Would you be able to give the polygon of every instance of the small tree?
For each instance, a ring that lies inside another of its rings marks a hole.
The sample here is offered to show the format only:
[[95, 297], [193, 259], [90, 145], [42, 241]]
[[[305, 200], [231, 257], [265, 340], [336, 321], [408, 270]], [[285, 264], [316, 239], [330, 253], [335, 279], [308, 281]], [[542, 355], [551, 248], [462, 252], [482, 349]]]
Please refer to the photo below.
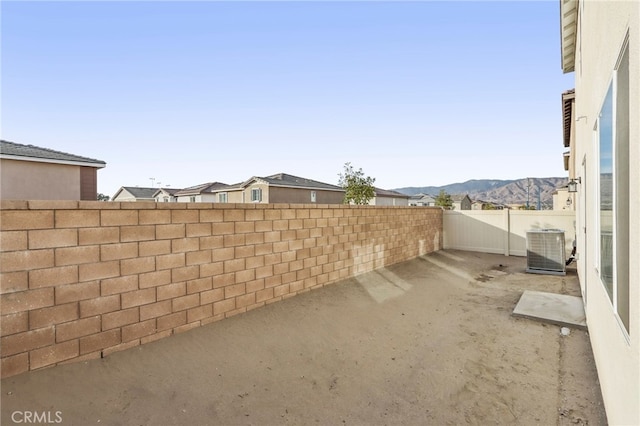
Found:
[[496, 210], [496, 206], [492, 203], [485, 203], [487, 204], [483, 204], [482, 209], [483, 210]]
[[98, 193], [97, 196], [97, 201], [109, 201], [110, 199], [111, 198], [107, 195], [100, 193]]
[[375, 189], [373, 185], [376, 179], [364, 175], [362, 169], [355, 170], [349, 161], [344, 164], [344, 172], [339, 174], [339, 185], [346, 190], [345, 191], [344, 204], [349, 204], [366, 205], [375, 195]]
[[453, 202], [451, 196], [444, 191], [446, 190], [440, 190], [440, 192], [435, 201], [436, 206], [438, 206], [442, 207], [446, 209], [452, 209], [453, 207]]

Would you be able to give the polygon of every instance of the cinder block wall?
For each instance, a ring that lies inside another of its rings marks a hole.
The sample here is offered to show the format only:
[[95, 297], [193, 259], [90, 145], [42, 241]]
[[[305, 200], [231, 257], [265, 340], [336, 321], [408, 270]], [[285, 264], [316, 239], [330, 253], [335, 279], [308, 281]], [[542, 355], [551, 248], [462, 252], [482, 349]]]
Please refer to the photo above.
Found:
[[0, 226], [1, 348], [2, 378], [55, 364], [97, 358], [203, 325], [353, 276], [437, 250], [442, 246], [442, 210], [421, 207], [385, 207], [329, 205], [170, 203], [116, 203], [69, 201], [2, 201]]

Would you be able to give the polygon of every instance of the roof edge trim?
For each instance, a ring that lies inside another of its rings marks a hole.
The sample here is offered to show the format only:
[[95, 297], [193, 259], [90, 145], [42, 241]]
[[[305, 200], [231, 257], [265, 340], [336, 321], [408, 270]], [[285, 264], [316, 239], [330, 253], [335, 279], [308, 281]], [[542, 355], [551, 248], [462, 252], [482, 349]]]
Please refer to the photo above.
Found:
[[564, 73], [568, 73], [574, 71], [575, 67], [576, 35], [577, 35], [578, 19], [578, 6], [579, 0], [560, 0], [561, 48], [561, 57], [562, 69]]
[[89, 162], [77, 161], [63, 160], [43, 158], [24, 156], [19, 156], [8, 154], [0, 154], [0, 159], [35, 162], [67, 165], [82, 166], [97, 168], [102, 168], [106, 167], [106, 162]]

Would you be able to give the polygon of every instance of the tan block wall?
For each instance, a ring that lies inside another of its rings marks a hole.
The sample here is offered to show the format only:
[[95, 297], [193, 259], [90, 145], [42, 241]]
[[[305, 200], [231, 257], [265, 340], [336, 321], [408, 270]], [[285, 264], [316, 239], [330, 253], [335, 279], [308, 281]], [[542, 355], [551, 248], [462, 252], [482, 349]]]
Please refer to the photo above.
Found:
[[6, 201], [2, 202], [0, 224], [0, 316], [2, 377], [57, 364], [97, 358], [209, 323], [366, 272], [440, 249], [442, 245], [442, 210], [429, 208], [328, 205], [169, 203], [113, 203], [74, 201]]

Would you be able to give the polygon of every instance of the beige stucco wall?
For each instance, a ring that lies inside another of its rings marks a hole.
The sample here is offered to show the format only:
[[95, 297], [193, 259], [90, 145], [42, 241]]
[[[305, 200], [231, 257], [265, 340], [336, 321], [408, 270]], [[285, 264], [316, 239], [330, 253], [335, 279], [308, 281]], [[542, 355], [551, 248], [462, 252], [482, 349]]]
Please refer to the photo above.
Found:
[[[246, 187], [243, 191], [243, 198], [241, 202], [250, 203], [269, 203], [270, 197], [270, 189], [267, 183], [254, 183]], [[252, 190], [258, 188], [262, 190], [261, 201], [251, 201], [251, 194]]]
[[112, 199], [111, 201], [118, 202], [133, 202], [137, 201], [135, 197], [130, 193], [125, 190], [123, 190]]
[[316, 191], [316, 204], [343, 204], [344, 194], [345, 193], [336, 191], [328, 191], [298, 188], [269, 187], [269, 203], [303, 203], [311, 203], [311, 192]]
[[191, 202], [191, 197], [195, 197], [195, 202], [206, 202], [210, 203], [217, 202], [217, 194], [210, 193], [201, 194], [189, 195], [178, 196], [176, 202]]
[[[575, 211], [575, 197], [573, 193], [569, 193], [567, 188], [559, 188], [553, 195], [553, 210], [568, 210]], [[567, 205], [567, 199], [571, 200], [571, 204]]]
[[[579, 5], [579, 22], [574, 76], [576, 82], [575, 125], [576, 142], [575, 153], [576, 175], [582, 179], [577, 198], [578, 257], [578, 265], [585, 304], [588, 325], [608, 419], [611, 424], [640, 424], [640, 323], [640, 262], [634, 261], [640, 258], [640, 170], [632, 165], [640, 164], [640, 111], [639, 107], [640, 93], [640, 5], [635, 1], [620, 2], [604, 1], [581, 1]], [[629, 32], [630, 90], [630, 176], [629, 211], [630, 223], [629, 238], [630, 326], [629, 335], [623, 330], [602, 284], [596, 267], [598, 260], [596, 251], [598, 210], [597, 199], [597, 154], [594, 142], [594, 127], [613, 73], [627, 30]]]
[[0, 198], [4, 199], [37, 200], [80, 200], [80, 167], [78, 166], [3, 159], [0, 162]]
[[[227, 203], [272, 203], [274, 202], [270, 200], [270, 190], [269, 186], [265, 183], [254, 183], [245, 188], [241, 188], [237, 189], [222, 191], [227, 193]], [[251, 202], [251, 190], [259, 187], [262, 191], [262, 200], [259, 202]], [[217, 195], [216, 200], [217, 202]]]
[[370, 205], [383, 206], [409, 206], [409, 198], [389, 197], [380, 196], [378, 197], [374, 197], [369, 203]]
[[[258, 182], [248, 186], [244, 189], [230, 190], [226, 190], [228, 203], [252, 203], [251, 198], [251, 190], [259, 187], [262, 191], [262, 199], [259, 204], [272, 203], [303, 204], [311, 203], [311, 193], [312, 189], [290, 188], [270, 186], [265, 183]], [[316, 190], [316, 200], [315, 204], [342, 204], [344, 195], [342, 192]]]
[[177, 198], [168, 193], [162, 192], [155, 197], [154, 198], [156, 202], [177, 202]]
[[240, 203], [244, 202], [243, 197], [243, 191], [240, 189], [236, 189], [238, 190], [233, 190], [225, 191], [227, 194], [227, 202], [230, 203]]

